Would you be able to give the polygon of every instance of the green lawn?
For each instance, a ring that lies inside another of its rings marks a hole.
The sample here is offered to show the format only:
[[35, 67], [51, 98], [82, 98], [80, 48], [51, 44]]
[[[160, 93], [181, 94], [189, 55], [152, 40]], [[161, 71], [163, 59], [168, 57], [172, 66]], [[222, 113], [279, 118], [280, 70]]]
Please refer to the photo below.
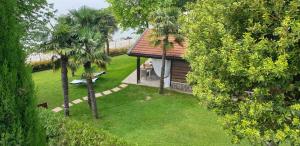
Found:
[[[124, 138], [130, 142], [136, 142], [140, 145], [167, 146], [231, 146], [230, 137], [226, 135], [224, 130], [219, 125], [216, 115], [200, 105], [194, 96], [175, 92], [169, 91], [164, 95], [159, 95], [157, 89], [148, 87], [130, 85], [129, 87], [119, 92], [104, 97], [98, 100], [98, 105], [101, 116], [101, 120], [92, 120], [91, 113], [87, 104], [81, 104], [71, 108], [72, 118], [80, 121], [87, 122], [95, 126], [106, 130], [120, 137]], [[152, 99], [146, 101], [147, 97]]]
[[[227, 136], [217, 122], [217, 117], [214, 113], [207, 110], [203, 106], [199, 105], [197, 100], [194, 96], [171, 91], [167, 91], [165, 95], [159, 95], [157, 89], [148, 87], [131, 85], [121, 91], [102, 97], [97, 100], [98, 107], [101, 117], [98, 121], [93, 119], [87, 103], [81, 103], [70, 108], [71, 118], [91, 124], [97, 128], [101, 128], [106, 130], [113, 134], [124, 138], [130, 142], [137, 143], [142, 146], [146, 145], [161, 146], [180, 146], [184, 145], [191, 146], [231, 146], [230, 137]], [[43, 71], [45, 72], [34, 73], [33, 75], [38, 91], [38, 102], [48, 102], [51, 108], [62, 104], [63, 98], [61, 92], [60, 79], [60, 75], [59, 71], [54, 73], [51, 71]], [[114, 57], [108, 69], [108, 73], [98, 80], [95, 87], [98, 92], [115, 87], [128, 75], [135, 69], [135, 58], [123, 56]], [[72, 99], [86, 96], [86, 91], [84, 86], [78, 86], [70, 85], [70, 94]]]
[[[61, 81], [60, 70], [53, 72], [53, 70], [47, 70], [49, 71], [44, 71], [36, 73], [33, 73], [33, 80], [35, 81], [38, 99], [38, 103], [48, 102], [49, 107], [52, 108], [63, 104], [63, 96], [62, 92]], [[123, 56], [113, 57], [111, 62], [108, 66], [107, 73], [99, 78], [95, 84], [95, 92], [101, 92], [119, 85], [124, 78], [125, 78], [136, 69], [136, 57], [129, 57], [126, 55], [121, 55]], [[81, 85], [69, 85], [70, 101], [79, 98], [83, 97], [87, 95], [87, 91], [85, 86]], [[69, 82], [75, 79], [80, 79], [83, 71], [82, 67], [77, 72], [75, 77], [72, 77], [69, 71]], [[141, 60], [145, 62], [145, 59]]]

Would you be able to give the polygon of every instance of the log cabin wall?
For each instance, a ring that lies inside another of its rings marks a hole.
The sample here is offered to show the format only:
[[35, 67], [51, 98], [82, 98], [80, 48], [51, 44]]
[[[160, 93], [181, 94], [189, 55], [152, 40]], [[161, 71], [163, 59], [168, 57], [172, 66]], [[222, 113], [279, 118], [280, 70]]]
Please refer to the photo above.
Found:
[[190, 87], [187, 83], [186, 76], [190, 69], [189, 63], [183, 60], [172, 60], [171, 69], [171, 88], [179, 90], [186, 92], [191, 92], [192, 90], [191, 85]]
[[186, 61], [182, 60], [172, 60], [171, 75], [171, 81], [183, 83], [184, 83], [188, 82], [186, 80], [186, 76], [187, 74], [190, 70], [189, 64]]

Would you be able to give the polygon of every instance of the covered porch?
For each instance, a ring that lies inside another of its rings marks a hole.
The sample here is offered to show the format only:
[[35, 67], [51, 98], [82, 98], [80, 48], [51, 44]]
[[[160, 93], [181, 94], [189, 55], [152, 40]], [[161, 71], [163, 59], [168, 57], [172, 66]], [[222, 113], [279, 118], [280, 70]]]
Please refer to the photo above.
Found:
[[[136, 84], [150, 86], [155, 87], [159, 87], [160, 83], [161, 70], [162, 62], [161, 57], [162, 59], [162, 51], [161, 47], [157, 46], [153, 46], [150, 40], [152, 30], [148, 29], [144, 31], [144, 32], [136, 43], [133, 47], [128, 50], [128, 55], [136, 57], [136, 65], [137, 69], [130, 76], [126, 78], [123, 82], [129, 84]], [[180, 61], [184, 61], [182, 57], [185, 51], [185, 42], [183, 45], [179, 45], [176, 43], [174, 43], [174, 47], [172, 49], [168, 49], [166, 53], [165, 71], [164, 82], [165, 88], [171, 87], [175, 82], [172, 83], [173, 80], [180, 83], [185, 81], [185, 70], [186, 70], [185, 66], [176, 68], [176, 66], [180, 65]], [[149, 58], [145, 63], [141, 62], [141, 57]], [[170, 41], [174, 41], [174, 37], [170, 35]], [[176, 70], [172, 70], [174, 65]]]
[[[140, 57], [137, 57], [137, 63], [136, 61], [137, 67], [137, 69], [132, 73], [124, 80], [123, 79], [123, 83], [130, 84], [142, 85], [146, 86], [155, 87], [159, 87], [160, 85], [160, 78], [158, 74], [160, 73], [161, 64], [161, 60], [159, 59], [149, 58], [145, 63], [141, 63], [141, 61]], [[166, 61], [166, 70], [165, 75], [166, 73], [165, 82], [165, 88], [170, 87], [170, 62], [168, 61]]]

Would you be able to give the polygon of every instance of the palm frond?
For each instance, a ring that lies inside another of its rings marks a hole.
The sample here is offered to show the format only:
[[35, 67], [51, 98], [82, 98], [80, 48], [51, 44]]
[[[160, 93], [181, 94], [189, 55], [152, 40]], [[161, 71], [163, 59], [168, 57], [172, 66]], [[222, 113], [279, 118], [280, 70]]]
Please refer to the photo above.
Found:
[[[99, 22], [103, 21], [102, 16], [97, 15], [100, 13], [96, 10], [85, 6], [83, 7], [82, 7], [78, 10], [74, 10], [70, 11], [70, 13], [69, 18], [72, 20], [68, 20], [72, 25], [72, 32], [74, 32], [73, 38], [77, 41], [73, 41], [74, 45], [74, 52], [76, 53], [71, 52], [69, 52], [74, 54], [74, 60], [77, 62], [75, 63], [84, 64], [88, 62], [96, 64], [101, 68], [105, 68], [107, 63], [110, 61], [104, 52], [105, 35], [99, 31]], [[86, 71], [87, 74], [93, 72], [93, 70], [89, 71]], [[75, 64], [70, 63], [70, 67], [74, 66]], [[113, 25], [108, 27], [104, 29], [106, 29], [109, 27], [114, 27]], [[108, 21], [109, 22], [102, 22], [105, 23], [112, 23]]]
[[[179, 25], [178, 20], [180, 13], [179, 9], [178, 8], [174, 8], [170, 7], [172, 8], [163, 8], [159, 9], [151, 14], [150, 17], [151, 23], [153, 27], [153, 30], [150, 36], [151, 43], [157, 46], [160, 44], [165, 48], [169, 49], [174, 47], [174, 43], [176, 43], [180, 45], [183, 45], [184, 38], [179, 32]], [[169, 38], [172, 38], [175, 37], [175, 38], [176, 39], [172, 40]]]
[[68, 62], [68, 67], [73, 71], [71, 72], [76, 72], [78, 69], [80, 65], [80, 63], [73, 58], [70, 58]]
[[185, 45], [183, 44], [185, 40], [184, 36], [180, 34], [175, 34], [174, 37], [175, 37], [174, 42], [175, 42], [181, 46]]

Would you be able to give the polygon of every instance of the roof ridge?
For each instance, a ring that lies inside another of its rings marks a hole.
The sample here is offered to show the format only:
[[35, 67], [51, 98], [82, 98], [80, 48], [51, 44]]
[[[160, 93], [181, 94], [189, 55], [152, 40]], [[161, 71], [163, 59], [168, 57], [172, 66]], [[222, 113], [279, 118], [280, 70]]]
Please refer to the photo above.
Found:
[[137, 45], [139, 43], [146, 33], [147, 32], [151, 29], [148, 28], [147, 29], [146, 28], [144, 32], [143, 32], [139, 38], [132, 47], [128, 50], [127, 54], [130, 55], [133, 48], [135, 48]]
[[[152, 29], [146, 29], [133, 46], [128, 52], [128, 55], [131, 56], [147, 57], [154, 58], [161, 58], [162, 54], [162, 50], [160, 47], [156, 46], [153, 46], [152, 47], [150, 38], [148, 38], [151, 34]], [[167, 58], [177, 58], [182, 59], [183, 56], [186, 50], [186, 45], [182, 45], [182, 46], [178, 44], [174, 44], [174, 48], [170, 49], [167, 50]], [[172, 36], [170, 38], [171, 40], [169, 41], [173, 42], [174, 37]]]

